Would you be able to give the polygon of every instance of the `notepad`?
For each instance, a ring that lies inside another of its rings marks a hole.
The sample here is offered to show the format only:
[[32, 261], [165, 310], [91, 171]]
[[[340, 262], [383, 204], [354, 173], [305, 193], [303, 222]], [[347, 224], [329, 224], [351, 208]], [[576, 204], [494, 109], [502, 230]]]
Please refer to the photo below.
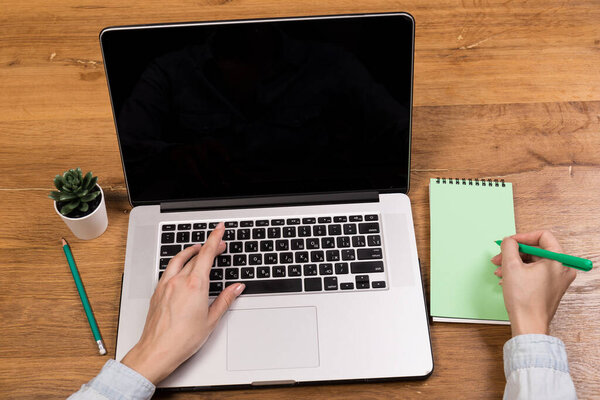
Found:
[[454, 179], [435, 178], [430, 180], [430, 215], [431, 237], [430, 290], [430, 313], [434, 321], [477, 323], [508, 324], [508, 315], [503, 301], [502, 288], [498, 283], [499, 279], [494, 273], [496, 266], [489, 260], [501, 250], [494, 241], [515, 234], [515, 224], [512, 184], [502, 181], [471, 179]]

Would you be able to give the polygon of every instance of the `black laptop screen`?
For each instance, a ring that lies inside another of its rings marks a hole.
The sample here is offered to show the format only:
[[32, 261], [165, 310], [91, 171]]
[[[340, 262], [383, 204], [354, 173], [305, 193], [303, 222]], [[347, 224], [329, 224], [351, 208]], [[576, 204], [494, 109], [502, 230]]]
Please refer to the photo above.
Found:
[[240, 23], [196, 24], [119, 28], [109, 28], [101, 34], [102, 48], [129, 194], [133, 205], [178, 200], [356, 191], [408, 191], [414, 21], [405, 14], [305, 19], [268, 20]]

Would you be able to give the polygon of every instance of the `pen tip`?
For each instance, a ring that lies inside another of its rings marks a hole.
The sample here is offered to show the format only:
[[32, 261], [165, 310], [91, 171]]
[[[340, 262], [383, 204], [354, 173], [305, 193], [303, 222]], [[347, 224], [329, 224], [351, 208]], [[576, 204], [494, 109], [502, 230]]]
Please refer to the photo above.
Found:
[[65, 245], [67, 245], [67, 241], [63, 238], [61, 238], [62, 243], [63, 247]]

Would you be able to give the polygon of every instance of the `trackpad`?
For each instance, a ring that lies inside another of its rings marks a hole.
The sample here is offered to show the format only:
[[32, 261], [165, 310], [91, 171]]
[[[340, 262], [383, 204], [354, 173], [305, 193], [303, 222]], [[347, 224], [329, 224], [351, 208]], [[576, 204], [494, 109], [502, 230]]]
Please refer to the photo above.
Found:
[[231, 371], [290, 368], [319, 367], [319, 360], [316, 307], [295, 307], [291, 308], [257, 309], [249, 310], [229, 310], [227, 341], [227, 368]]

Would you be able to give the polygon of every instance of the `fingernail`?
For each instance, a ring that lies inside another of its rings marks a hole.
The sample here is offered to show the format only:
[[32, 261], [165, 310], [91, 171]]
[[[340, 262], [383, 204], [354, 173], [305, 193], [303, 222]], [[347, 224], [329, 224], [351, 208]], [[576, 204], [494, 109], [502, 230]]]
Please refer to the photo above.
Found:
[[219, 222], [217, 226], [215, 227], [218, 229], [224, 228], [224, 222]]
[[222, 239], [220, 242], [220, 245], [223, 245], [225, 243]]
[[245, 284], [239, 284], [235, 289], [234, 293], [237, 295], [240, 295], [245, 288]]

